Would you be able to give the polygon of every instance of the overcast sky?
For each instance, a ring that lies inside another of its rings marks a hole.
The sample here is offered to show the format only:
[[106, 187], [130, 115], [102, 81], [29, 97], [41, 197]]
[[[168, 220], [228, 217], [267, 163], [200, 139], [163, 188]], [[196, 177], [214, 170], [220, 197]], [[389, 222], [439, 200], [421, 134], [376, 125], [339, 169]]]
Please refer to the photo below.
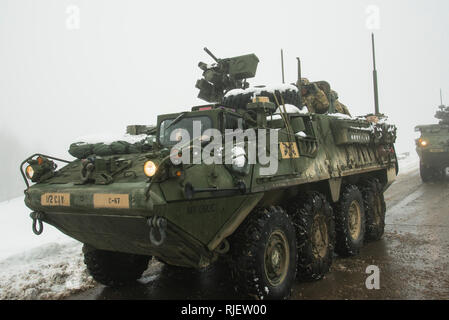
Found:
[[157, 114], [182, 111], [204, 102], [196, 98], [198, 91], [194, 86], [201, 73], [197, 66], [198, 61], [212, 62], [202, 49], [205, 45], [220, 58], [254, 52], [260, 59], [257, 75], [252, 84], [279, 83], [281, 79], [280, 62], [280, 48], [284, 49], [287, 82], [296, 81], [296, 56], [301, 57], [303, 75], [311, 80], [327, 80], [339, 94], [341, 101], [348, 106], [354, 116], [366, 114], [373, 111], [372, 72], [370, 28], [375, 31], [379, 82], [380, 111], [390, 115], [390, 120], [399, 126], [398, 151], [413, 151], [414, 125], [435, 122], [433, 116], [439, 103], [439, 89], [442, 88], [445, 101], [449, 105], [449, 0], [398, 1], [331, 0], [325, 1], [219, 1], [75, 0], [0, 0], [0, 148], [2, 156], [0, 191], [0, 200], [19, 194], [23, 187], [19, 179], [18, 163], [29, 154], [40, 152], [70, 158], [66, 150], [76, 137], [99, 132], [124, 132], [127, 124], [154, 124]]

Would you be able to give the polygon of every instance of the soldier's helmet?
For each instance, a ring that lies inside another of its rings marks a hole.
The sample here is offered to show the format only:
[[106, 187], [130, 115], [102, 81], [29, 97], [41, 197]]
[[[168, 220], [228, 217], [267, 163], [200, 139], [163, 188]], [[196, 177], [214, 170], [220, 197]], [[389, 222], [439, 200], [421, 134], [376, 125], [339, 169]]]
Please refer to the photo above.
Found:
[[303, 86], [311, 84], [310, 83], [308, 79], [306, 78], [301, 78], [301, 85]]

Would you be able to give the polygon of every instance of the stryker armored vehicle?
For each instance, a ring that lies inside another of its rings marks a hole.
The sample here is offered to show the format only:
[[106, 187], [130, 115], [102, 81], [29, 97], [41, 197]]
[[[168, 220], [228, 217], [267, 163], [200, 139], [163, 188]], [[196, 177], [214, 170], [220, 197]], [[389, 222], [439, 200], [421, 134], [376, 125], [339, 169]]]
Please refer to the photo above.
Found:
[[420, 132], [420, 137], [415, 140], [416, 146], [416, 150], [420, 159], [420, 174], [423, 182], [430, 182], [445, 177], [449, 177], [449, 106], [444, 106], [441, 98], [441, 104], [434, 117], [440, 120], [438, 124], [422, 125], [417, 125], [414, 130]]
[[[218, 60], [210, 66], [200, 62], [204, 77], [197, 84], [201, 97], [211, 103], [177, 113], [159, 115], [156, 128], [129, 126], [128, 135], [144, 134], [139, 144], [116, 141], [115, 145], [104, 143], [74, 143], [70, 149], [79, 159], [68, 161], [40, 154], [32, 155], [21, 164], [21, 171], [27, 185], [24, 202], [32, 210], [33, 230], [40, 235], [44, 221], [83, 243], [83, 250], [88, 271], [98, 282], [110, 286], [126, 285], [140, 278], [152, 256], [169, 265], [203, 268], [219, 260], [228, 263], [231, 276], [241, 294], [263, 299], [280, 299], [288, 297], [295, 279], [320, 279], [330, 268], [335, 252], [342, 256], [356, 255], [366, 241], [379, 239], [384, 231], [385, 209], [384, 192], [394, 180], [398, 171], [395, 149], [396, 128], [375, 116], [354, 118], [338, 114], [311, 114], [301, 107], [300, 90], [294, 85], [250, 87], [246, 80], [255, 76], [259, 58], [253, 54]], [[67, 164], [58, 170], [55, 164], [61, 161]]]

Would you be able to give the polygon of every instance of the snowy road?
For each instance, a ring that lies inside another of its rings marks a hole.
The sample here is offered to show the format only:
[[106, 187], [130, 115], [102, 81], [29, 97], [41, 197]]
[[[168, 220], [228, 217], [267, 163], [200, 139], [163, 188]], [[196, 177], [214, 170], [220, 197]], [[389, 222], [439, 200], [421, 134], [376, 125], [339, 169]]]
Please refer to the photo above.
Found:
[[30, 210], [25, 206], [23, 196], [11, 200], [0, 203], [0, 300], [7, 299], [59, 299], [71, 294], [94, 286], [94, 282], [86, 272], [81, 251], [81, 244], [65, 235], [50, 225], [45, 224], [43, 235], [35, 236], [31, 230], [32, 221], [29, 216]]
[[[423, 184], [420, 179], [417, 167], [417, 162], [413, 160], [401, 164], [401, 172], [397, 180], [386, 193], [387, 209], [387, 221], [386, 232], [382, 240], [366, 245], [359, 256], [351, 258], [336, 258], [330, 273], [321, 281], [306, 283], [295, 283], [291, 299], [449, 299], [449, 182]], [[151, 264], [144, 276], [135, 286], [118, 290], [99, 285], [85, 292], [71, 296], [70, 299], [236, 299], [225, 265], [220, 265], [201, 272], [182, 268], [169, 267], [156, 262]], [[380, 290], [367, 290], [365, 283], [368, 276], [365, 272], [369, 265], [376, 265], [380, 271]]]

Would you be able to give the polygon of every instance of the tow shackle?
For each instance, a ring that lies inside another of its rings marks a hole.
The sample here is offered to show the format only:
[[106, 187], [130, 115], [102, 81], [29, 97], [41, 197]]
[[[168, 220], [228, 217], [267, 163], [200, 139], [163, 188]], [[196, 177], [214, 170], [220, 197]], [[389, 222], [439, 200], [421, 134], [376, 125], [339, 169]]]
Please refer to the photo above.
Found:
[[32, 224], [32, 230], [34, 234], [38, 235], [42, 234], [43, 230], [43, 223], [44, 213], [42, 212], [31, 212], [30, 215], [33, 221]]
[[[166, 238], [166, 232], [167, 222], [165, 218], [153, 216], [155, 217], [152, 217], [148, 218], [147, 223], [149, 225], [150, 229], [149, 235], [150, 241], [154, 246], [159, 246], [163, 244]], [[159, 237], [156, 237], [155, 233], [156, 228], [159, 234]]]

